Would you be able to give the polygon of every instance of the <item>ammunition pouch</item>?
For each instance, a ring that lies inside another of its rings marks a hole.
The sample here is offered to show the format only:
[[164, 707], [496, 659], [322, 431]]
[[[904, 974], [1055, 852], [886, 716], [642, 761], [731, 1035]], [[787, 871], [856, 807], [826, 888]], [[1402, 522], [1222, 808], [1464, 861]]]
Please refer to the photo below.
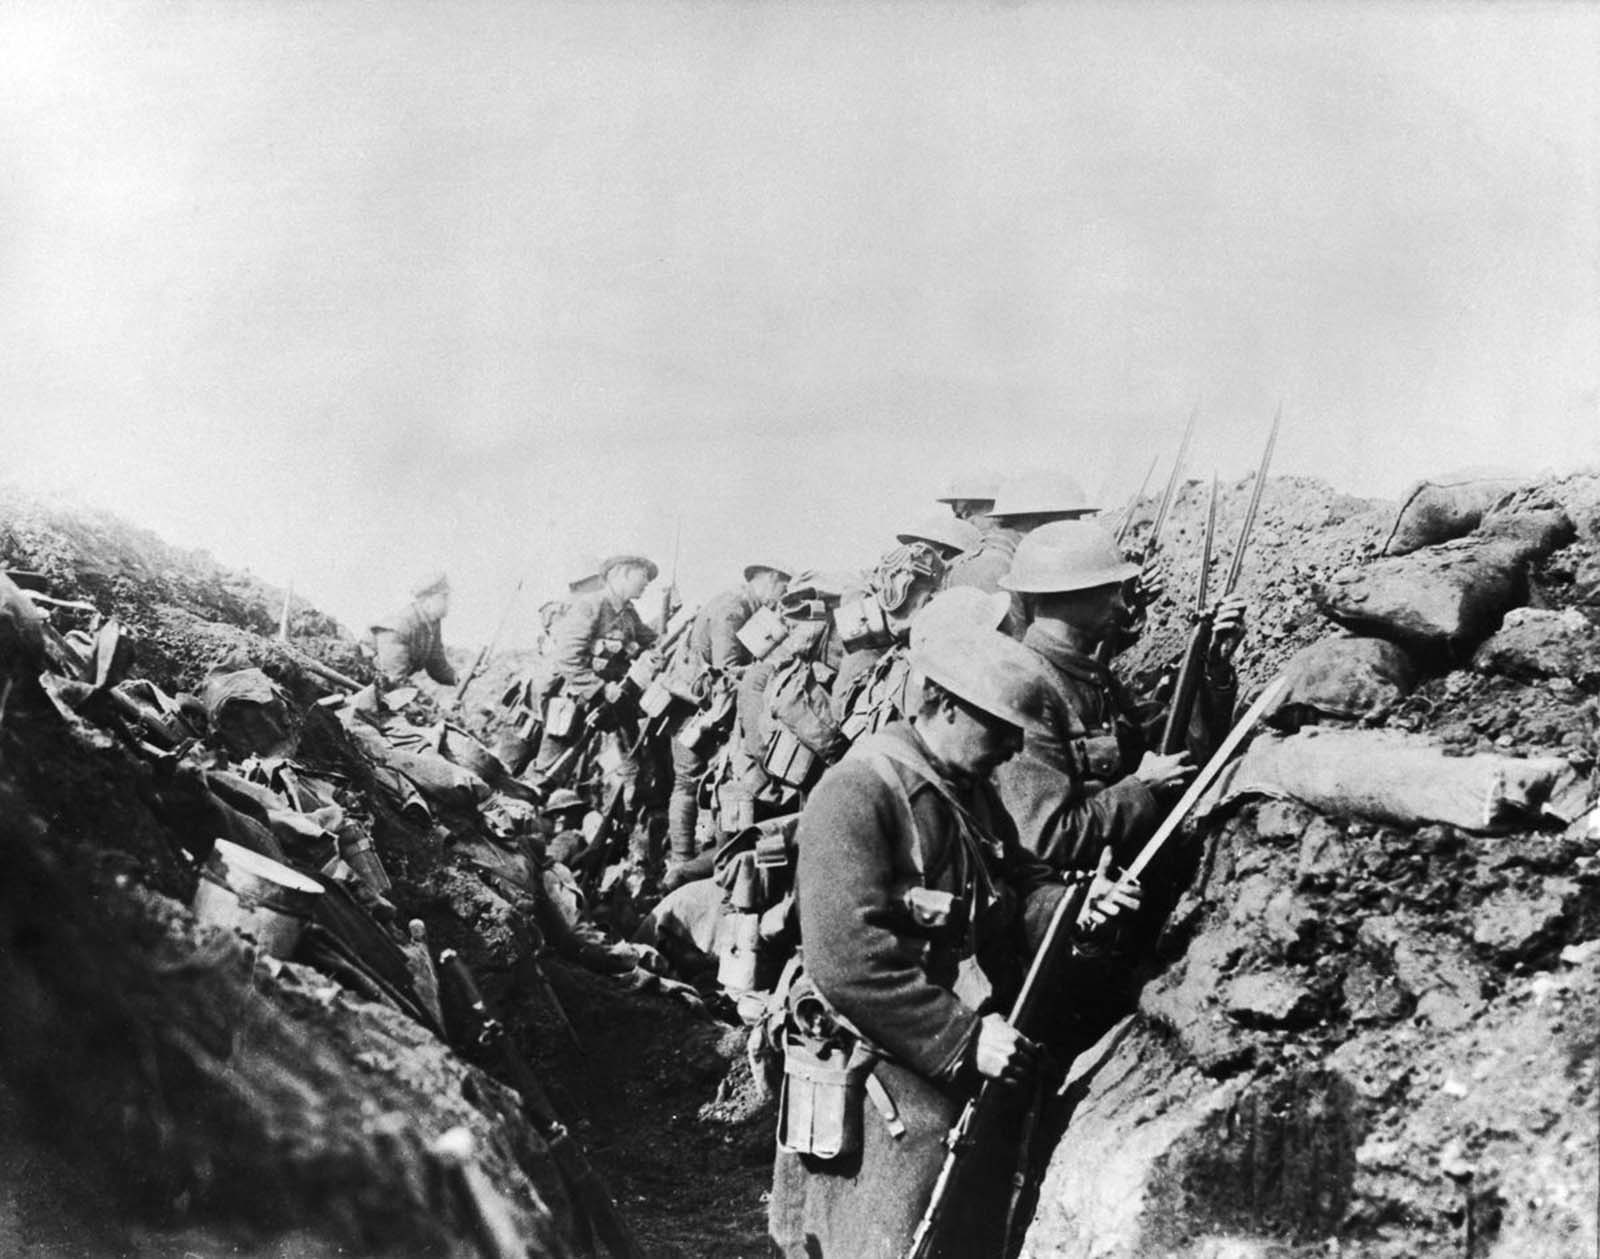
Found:
[[840, 605], [834, 612], [834, 620], [843, 647], [849, 651], [890, 646], [895, 638], [886, 612], [878, 600], [870, 594]]
[[963, 939], [968, 925], [967, 903], [953, 893], [925, 887], [919, 882], [907, 881], [895, 885], [890, 892], [891, 904], [900, 910], [909, 926], [930, 938], [943, 941], [955, 941]]
[[669, 710], [678, 698], [660, 676], [654, 678], [643, 692], [639, 701], [639, 708], [645, 717], [653, 719], [661, 716]]
[[862, 1142], [862, 1124], [867, 1082], [878, 1057], [853, 1037], [850, 1050], [828, 1042], [816, 1049], [808, 1038], [784, 1032], [784, 1070], [779, 1100], [778, 1149], [827, 1161], [859, 1152]]
[[769, 607], [761, 607], [736, 631], [735, 636], [753, 659], [759, 661], [772, 652], [788, 636], [788, 626], [783, 617]]
[[762, 766], [771, 777], [786, 785], [804, 791], [819, 777], [823, 766], [822, 759], [790, 730], [782, 725], [775, 725], [769, 734], [763, 750]]
[[571, 739], [579, 727], [580, 703], [572, 697], [563, 693], [550, 696], [545, 700], [544, 715], [544, 726], [546, 734], [550, 737], [560, 739]]
[[781, 1039], [785, 1065], [779, 1100], [778, 1148], [826, 1161], [856, 1153], [862, 1145], [864, 1102], [870, 1099], [896, 1140], [906, 1132], [892, 1100], [872, 1072], [883, 1055], [834, 1011], [803, 974], [788, 989]]
[[1123, 776], [1124, 761], [1122, 744], [1114, 734], [1084, 736], [1072, 743], [1072, 756], [1080, 776], [1089, 781], [1112, 782]]

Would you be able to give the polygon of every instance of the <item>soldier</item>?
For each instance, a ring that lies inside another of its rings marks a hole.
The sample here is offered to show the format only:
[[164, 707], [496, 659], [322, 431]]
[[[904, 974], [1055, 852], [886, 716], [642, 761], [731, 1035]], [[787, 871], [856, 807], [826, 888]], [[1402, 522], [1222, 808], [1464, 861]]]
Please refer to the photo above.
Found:
[[1095, 658], [1098, 644], [1117, 633], [1126, 620], [1125, 583], [1139, 572], [1136, 565], [1124, 561], [1110, 532], [1090, 521], [1070, 521], [1047, 524], [1024, 537], [1002, 586], [1029, 601], [1032, 620], [1022, 640], [1047, 666], [1049, 701], [1045, 729], [1031, 733], [1021, 753], [995, 776], [1002, 798], [1015, 820], [1024, 846], [1060, 869], [1093, 867], [1107, 845], [1125, 862], [1154, 830], [1168, 804], [1195, 770], [1189, 755], [1208, 756], [1214, 737], [1226, 728], [1237, 690], [1230, 659], [1243, 631], [1245, 603], [1234, 595], [1219, 603], [1211, 653], [1187, 751], [1165, 755], [1149, 750], [1142, 713], [1111, 671]]
[[[678, 668], [678, 686], [709, 698], [714, 689], [724, 687], [730, 692], [740, 673], [754, 659], [751, 651], [739, 637], [739, 632], [761, 608], [775, 609], [787, 591], [791, 572], [772, 564], [758, 563], [745, 566], [743, 584], [711, 598], [697, 615], [688, 635], [686, 650]], [[662, 888], [669, 890], [688, 877], [698, 877], [699, 873], [688, 866], [696, 856], [697, 791], [714, 748], [710, 738], [699, 739], [692, 748], [678, 737], [670, 743], [674, 777], [668, 812], [669, 857]]]
[[[719, 824], [725, 835], [796, 808], [800, 787], [777, 779], [766, 769], [766, 754], [776, 726], [788, 724], [790, 732], [828, 765], [838, 759], [847, 746], [833, 717], [826, 690], [837, 670], [838, 644], [832, 630], [831, 611], [838, 606], [839, 589], [813, 577], [801, 577], [802, 589], [791, 588], [783, 603], [783, 614], [790, 631], [782, 642], [764, 658], [747, 667], [737, 685], [735, 732], [725, 751], [725, 780], [718, 786]], [[785, 703], [803, 705], [815, 687], [822, 692], [823, 705], [811, 708], [809, 729], [797, 731], [786, 722]], [[773, 695], [773, 686], [783, 680], [788, 690]]]
[[[657, 634], [639, 617], [633, 602], [660, 573], [656, 564], [642, 555], [617, 554], [601, 563], [601, 588], [578, 596], [551, 630], [551, 651], [555, 686], [581, 706], [582, 715], [574, 729], [559, 733], [547, 729], [536, 759], [535, 772], [545, 776], [587, 733], [604, 729], [608, 738], [620, 746], [620, 734], [638, 717], [623, 679], [632, 660], [654, 643]], [[614, 773], [633, 791], [639, 773], [637, 758], [624, 754]]]
[[896, 535], [898, 542], [904, 546], [918, 541], [931, 546], [947, 564], [961, 554], [974, 550], [980, 545], [983, 536], [977, 528], [965, 520], [946, 516], [929, 518], [918, 522], [911, 528]]
[[844, 652], [832, 689], [835, 715], [842, 718], [854, 691], [889, 647], [908, 638], [912, 618], [942, 588], [948, 568], [933, 546], [921, 541], [901, 545], [884, 555], [868, 578], [866, 591], [855, 599], [843, 602], [834, 614]]
[[[925, 681], [912, 717], [860, 742], [823, 779], [802, 810], [798, 840], [798, 906], [805, 974], [788, 990], [784, 1102], [769, 1219], [770, 1233], [788, 1259], [904, 1255], [943, 1161], [945, 1135], [982, 1076], [1020, 1086], [1035, 1068], [1038, 1049], [1003, 1018], [1063, 888], [1050, 868], [1022, 848], [987, 779], [1021, 745], [1024, 731], [1038, 729], [1045, 699], [1036, 662], [1024, 648], [995, 631], [969, 628], [931, 635], [913, 652], [913, 665]], [[972, 1195], [942, 1253], [997, 1256], [1015, 1155], [997, 1146], [964, 1190]]]
[[[954, 561], [947, 584], [953, 587], [970, 585], [991, 592], [1001, 588], [1000, 579], [1008, 572], [1019, 541], [1039, 525], [1055, 521], [1078, 519], [1098, 511], [1074, 478], [1056, 472], [1042, 472], [1013, 477], [1003, 482], [990, 512], [996, 526], [984, 534], [979, 547]], [[1013, 612], [1004, 629], [1012, 636], [1020, 639], [1027, 624], [1020, 600], [1013, 599]]]
[[420, 580], [413, 589], [411, 604], [399, 613], [371, 626], [376, 667], [385, 680], [392, 684], [402, 683], [418, 670], [424, 670], [433, 681], [452, 686], [458, 680], [444, 653], [440, 623], [449, 611], [450, 589], [447, 574], [438, 571]]
[[953, 517], [971, 524], [982, 532], [987, 532], [992, 525], [991, 511], [994, 505], [999, 484], [999, 477], [988, 471], [978, 470], [955, 475], [948, 483], [944, 491], [936, 500], [947, 505]]
[[987, 594], [973, 587], [962, 587], [937, 593], [913, 618], [908, 642], [897, 642], [875, 662], [858, 687], [848, 697], [840, 726], [846, 738], [853, 741], [894, 721], [904, 720], [909, 714], [908, 693], [912, 685], [909, 655], [923, 635], [945, 626], [971, 625], [992, 630], [1000, 628], [1010, 610], [1010, 600], [1004, 592]]

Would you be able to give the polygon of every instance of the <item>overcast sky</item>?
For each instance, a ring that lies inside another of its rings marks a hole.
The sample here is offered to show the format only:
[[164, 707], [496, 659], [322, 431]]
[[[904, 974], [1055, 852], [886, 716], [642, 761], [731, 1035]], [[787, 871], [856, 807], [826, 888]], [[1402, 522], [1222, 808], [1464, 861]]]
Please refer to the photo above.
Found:
[[1164, 4], [354, 3], [79, 4], [9, 0], [0, 11], [0, 474], [34, 488], [61, 488], [304, 593], [357, 628], [399, 602], [416, 571], [447, 565], [458, 590], [447, 639], [482, 641], [516, 579], [526, 576], [529, 608], [564, 584], [581, 554], [646, 547], [666, 566], [681, 513], [683, 586], [704, 597], [763, 555], [824, 566], [868, 562], [959, 467], [1058, 464], [1118, 502], [1201, 402], [1195, 474], [1243, 475], [1280, 397], [1286, 408], [1277, 466], [1376, 494], [1451, 468], [1568, 466], [1600, 458], [1600, 9], [1591, 4]]

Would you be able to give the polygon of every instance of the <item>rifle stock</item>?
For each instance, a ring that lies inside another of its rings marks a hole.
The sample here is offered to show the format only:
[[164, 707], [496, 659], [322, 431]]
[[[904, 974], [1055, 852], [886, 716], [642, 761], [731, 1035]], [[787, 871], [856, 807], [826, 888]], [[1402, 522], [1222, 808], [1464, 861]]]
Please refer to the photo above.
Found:
[[[949, 1211], [949, 1189], [966, 1153], [975, 1143], [974, 1133], [983, 1127], [989, 1115], [998, 1108], [1005, 1085], [986, 1077], [973, 1097], [967, 1101], [946, 1139], [947, 1152], [926, 1208], [913, 1236], [905, 1259], [932, 1259], [940, 1227]], [[1072, 927], [1081, 912], [1089, 884], [1086, 880], [1070, 888], [1057, 902], [1040, 947], [1035, 954], [1007, 1020], [1012, 1026], [1025, 1034], [1051, 978], [1070, 949]]]
[[[1096, 919], [1084, 916], [1091, 881], [1086, 880], [1073, 887], [1057, 903], [1042, 944], [1035, 955], [1008, 1019], [1012, 1026], [1026, 1034], [1040, 1002], [1052, 995], [1050, 981], [1069, 953], [1078, 930], [1092, 931]], [[1232, 729], [1148, 842], [1118, 880], [1119, 887], [1131, 886], [1168, 842], [1247, 737], [1288, 685], [1282, 675], [1271, 681]], [[933, 1259], [939, 1229], [948, 1212], [950, 1187], [964, 1156], [976, 1143], [975, 1133], [981, 1130], [1003, 1086], [986, 1078], [973, 1098], [968, 1101], [946, 1139], [948, 1150], [905, 1259]]]

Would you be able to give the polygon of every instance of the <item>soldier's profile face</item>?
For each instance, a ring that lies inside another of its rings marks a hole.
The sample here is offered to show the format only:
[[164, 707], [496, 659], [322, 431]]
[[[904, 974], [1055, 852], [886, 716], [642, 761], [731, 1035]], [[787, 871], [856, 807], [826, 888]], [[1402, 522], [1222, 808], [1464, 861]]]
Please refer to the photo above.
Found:
[[944, 748], [940, 752], [944, 759], [960, 770], [982, 779], [1021, 749], [1024, 736], [1019, 728], [968, 703], [956, 701], [941, 710], [941, 719], [948, 721]]
[[619, 590], [627, 599], [635, 599], [641, 596], [649, 583], [649, 570], [643, 566], [630, 564], [621, 566], [619, 573]]

